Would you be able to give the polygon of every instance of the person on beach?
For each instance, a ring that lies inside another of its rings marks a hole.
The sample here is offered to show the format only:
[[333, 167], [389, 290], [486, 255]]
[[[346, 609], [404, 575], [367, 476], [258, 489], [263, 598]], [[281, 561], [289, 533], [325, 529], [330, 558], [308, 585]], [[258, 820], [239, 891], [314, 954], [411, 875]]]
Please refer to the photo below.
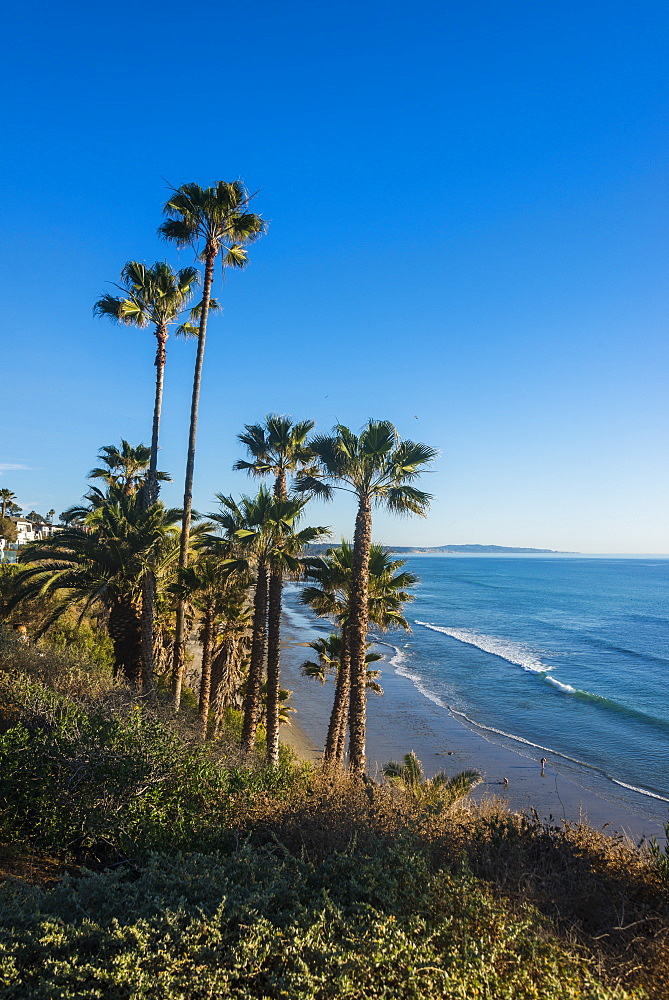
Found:
[[548, 760], [544, 757], [542, 757], [540, 762], [541, 764], [541, 774], [544, 775], [545, 773], [545, 766]]

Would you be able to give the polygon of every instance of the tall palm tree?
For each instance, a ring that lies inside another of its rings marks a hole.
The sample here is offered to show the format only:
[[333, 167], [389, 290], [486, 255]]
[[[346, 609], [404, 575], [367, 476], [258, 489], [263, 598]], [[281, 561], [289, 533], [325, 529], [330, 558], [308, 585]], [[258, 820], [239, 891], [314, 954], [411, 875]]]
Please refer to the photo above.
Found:
[[1, 515], [3, 518], [6, 516], [7, 508], [15, 505], [17, 495], [7, 488], [0, 489], [0, 501], [2, 505]]
[[[285, 572], [296, 573], [300, 571], [299, 554], [306, 545], [328, 533], [328, 528], [312, 527], [297, 530], [296, 525], [308, 501], [304, 498], [280, 499], [262, 487], [255, 499], [244, 495], [238, 503], [231, 497], [216, 495], [223, 511], [208, 516], [223, 528], [227, 538], [236, 538], [241, 541], [249, 562], [253, 563], [256, 577], [251, 655], [244, 706], [244, 717], [242, 731], [242, 748], [246, 753], [252, 751], [261, 712], [261, 695], [264, 654], [267, 647], [267, 760], [272, 765], [278, 764], [278, 745], [280, 694], [280, 645], [281, 581]], [[268, 575], [273, 568], [274, 586], [268, 589]]]
[[[99, 298], [94, 306], [94, 315], [106, 316], [117, 322], [143, 329], [152, 324], [157, 343], [155, 360], [156, 378], [151, 447], [145, 499], [147, 507], [157, 499], [158, 491], [157, 461], [167, 339], [169, 334], [169, 327], [179, 320], [180, 315], [192, 299], [195, 288], [199, 282], [199, 272], [193, 267], [187, 267], [175, 272], [167, 262], [157, 262], [150, 268], [137, 261], [128, 261], [121, 272], [121, 285], [117, 286], [125, 294], [119, 297], [106, 293]], [[187, 322], [182, 324], [177, 332], [196, 335], [197, 329], [192, 323]]]
[[[307, 436], [314, 427], [314, 421], [308, 420], [296, 422], [286, 415], [268, 414], [264, 424], [246, 425], [244, 433], [237, 435], [240, 442], [246, 446], [253, 461], [238, 460], [234, 465], [234, 470], [244, 470], [255, 477], [274, 476], [273, 496], [281, 501], [287, 500], [287, 475], [309, 471], [313, 456], [306, 443]], [[267, 632], [268, 654], [268, 671], [272, 676], [272, 682], [268, 682], [268, 698], [273, 702], [268, 714], [268, 753], [278, 761], [278, 723], [274, 726], [278, 710], [274, 699], [278, 697], [279, 684], [278, 680], [283, 577], [286, 567], [281, 559], [273, 558], [269, 565], [268, 621]]]
[[[350, 689], [350, 653], [347, 627], [351, 597], [353, 553], [350, 543], [343, 539], [339, 547], [330, 549], [322, 556], [303, 559], [303, 575], [312, 583], [301, 592], [300, 602], [309, 606], [319, 615], [339, 624], [341, 629], [340, 657], [335, 694], [328, 730], [325, 749], [325, 764], [342, 765], [344, 756], [346, 721]], [[414, 574], [402, 570], [407, 561], [391, 559], [385, 547], [372, 543], [370, 549], [368, 584], [368, 604], [369, 622], [382, 630], [395, 627], [410, 631], [410, 627], [402, 612], [403, 606], [414, 599], [409, 590], [419, 581]]]
[[132, 684], [138, 683], [142, 669], [142, 648], [139, 606], [141, 598], [141, 581], [148, 566], [159, 579], [169, 572], [177, 557], [179, 536], [177, 525], [181, 512], [177, 509], [165, 509], [159, 501], [146, 511], [139, 493], [128, 495], [124, 490], [111, 487], [107, 503], [91, 510], [85, 524], [67, 527], [47, 540], [24, 547], [19, 561], [28, 565], [18, 574], [15, 604], [40, 594], [57, 594], [59, 600], [41, 627], [42, 633], [71, 608], [79, 607], [81, 619], [93, 606], [100, 606], [107, 614], [107, 629], [113, 643], [116, 671]]
[[[186, 184], [174, 191], [164, 208], [167, 219], [159, 228], [159, 235], [181, 247], [190, 246], [196, 248], [205, 265], [191, 408], [188, 452], [185, 478], [181, 545], [179, 560], [180, 571], [188, 565], [188, 551], [192, 510], [192, 495], [199, 397], [212, 286], [216, 259], [220, 254], [223, 267], [243, 268], [247, 263], [246, 244], [258, 238], [265, 230], [265, 224], [259, 215], [247, 211], [251, 197], [239, 180], [231, 183], [220, 181], [213, 186], [204, 189], [195, 183]], [[175, 711], [180, 707], [183, 670], [182, 653], [185, 620], [183, 600], [179, 600], [176, 620], [173, 671], [173, 694]]]
[[351, 771], [361, 775], [365, 768], [366, 740], [365, 651], [369, 618], [368, 598], [369, 580], [369, 563], [372, 529], [372, 505], [381, 506], [393, 513], [425, 515], [432, 497], [410, 485], [424, 470], [424, 466], [436, 457], [436, 450], [424, 444], [400, 440], [394, 425], [387, 421], [370, 420], [357, 435], [341, 424], [337, 424], [332, 435], [315, 437], [309, 442], [319, 464], [318, 473], [298, 476], [295, 485], [296, 491], [309, 492], [326, 500], [332, 499], [334, 489], [354, 493], [358, 506], [354, 533], [351, 596], [348, 630], [351, 664], [350, 741], [349, 751]]

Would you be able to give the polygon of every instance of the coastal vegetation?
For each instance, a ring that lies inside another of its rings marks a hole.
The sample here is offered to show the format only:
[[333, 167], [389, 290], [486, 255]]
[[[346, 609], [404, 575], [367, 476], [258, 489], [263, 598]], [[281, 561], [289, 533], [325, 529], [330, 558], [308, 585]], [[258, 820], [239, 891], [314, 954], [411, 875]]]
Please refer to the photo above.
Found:
[[[428, 776], [412, 751], [374, 780], [365, 772], [368, 693], [383, 696], [377, 669], [379, 631], [410, 628], [405, 613], [418, 579], [372, 539], [373, 508], [424, 516], [432, 498], [415, 484], [436, 456], [434, 447], [401, 438], [392, 422], [370, 419], [358, 433], [339, 423], [330, 434], [314, 434], [314, 421], [271, 413], [236, 436], [247, 452], [234, 469], [271, 482], [249, 495], [216, 494], [218, 509], [202, 518], [192, 507], [198, 406], [215, 266], [243, 268], [248, 246], [267, 229], [240, 181], [207, 187], [187, 183], [171, 193], [160, 235], [180, 248], [191, 247], [204, 265], [201, 302], [191, 305], [201, 278], [196, 268], [128, 261], [121, 273], [120, 296], [102, 295], [94, 313], [155, 333], [156, 392], [146, 406], [152, 444], [103, 445], [83, 500], [61, 514], [61, 523], [19, 550], [18, 563], [0, 566], [0, 992], [6, 998], [276, 998], [488, 998], [492, 1000], [617, 1000], [666, 997], [669, 963], [666, 935], [669, 912], [666, 853], [655, 844], [647, 851], [579, 825], [554, 826], [468, 797], [481, 776], [475, 771]], [[313, 644], [303, 670], [316, 679], [336, 678], [323, 762], [301, 762], [279, 737], [295, 710], [281, 677], [283, 588], [287, 580], [299, 583], [301, 603], [335, 630]], [[160, 497], [158, 456], [168, 329], [173, 325], [197, 341], [182, 508], [167, 507]], [[330, 546], [327, 526], [307, 524], [313, 498], [329, 500], [337, 489], [353, 494], [357, 510], [351, 539]], [[0, 490], [3, 523], [10, 520], [17, 496]]]
[[666, 996], [669, 887], [652, 854], [581, 825], [554, 825], [510, 814], [497, 802], [480, 805], [453, 794], [415, 793], [425, 782], [416, 761], [400, 781], [370, 782], [298, 762], [283, 748], [278, 767], [266, 767], [261, 740], [252, 758], [239, 752], [241, 718], [228, 710], [218, 741], [201, 743], [196, 703], [175, 716], [168, 705], [142, 706], [101, 660], [82, 652], [27, 645], [4, 631], [0, 637], [0, 871], [0, 980], [4, 997], [240, 998], [437, 997], [525, 998], [535, 1000], [658, 1000]]

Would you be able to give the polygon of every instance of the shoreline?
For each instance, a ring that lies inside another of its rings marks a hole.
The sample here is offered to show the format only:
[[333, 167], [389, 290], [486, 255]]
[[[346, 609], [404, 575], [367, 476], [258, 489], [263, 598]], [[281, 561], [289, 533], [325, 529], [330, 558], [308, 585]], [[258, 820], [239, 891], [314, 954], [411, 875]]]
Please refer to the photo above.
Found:
[[[584, 821], [610, 835], [620, 834], [637, 843], [652, 839], [665, 840], [663, 820], [644, 812], [641, 802], [637, 811], [616, 794], [615, 784], [608, 781], [605, 795], [579, 782], [580, 772], [561, 758], [545, 752], [548, 761], [543, 775], [539, 761], [542, 753], [530, 747], [524, 751], [494, 742], [481, 731], [421, 694], [411, 679], [399, 673], [387, 659], [375, 665], [381, 671], [382, 697], [369, 693], [367, 719], [367, 750], [368, 772], [377, 778], [387, 761], [400, 759], [413, 749], [429, 777], [441, 769], [451, 775], [461, 770], [475, 768], [483, 774], [483, 780], [471, 795], [476, 800], [499, 798], [514, 812], [536, 811], [541, 819], [555, 823]], [[296, 708], [289, 737], [288, 727], [282, 727], [282, 740], [292, 746], [301, 759], [314, 761], [321, 758], [334, 690], [332, 678], [322, 685], [301, 675], [298, 667], [310, 652], [305, 647], [311, 638], [322, 633], [287, 620], [282, 648], [282, 684], [294, 692], [290, 703]]]

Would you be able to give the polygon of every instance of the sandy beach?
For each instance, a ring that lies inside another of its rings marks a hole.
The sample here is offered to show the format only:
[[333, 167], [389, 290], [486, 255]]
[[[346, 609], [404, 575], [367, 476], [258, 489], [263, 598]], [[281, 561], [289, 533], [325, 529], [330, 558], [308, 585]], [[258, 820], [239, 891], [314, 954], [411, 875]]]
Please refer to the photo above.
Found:
[[[500, 797], [515, 811], [535, 809], [541, 818], [557, 822], [586, 820], [593, 826], [612, 834], [621, 833], [636, 842], [653, 837], [664, 840], [663, 803], [656, 804], [639, 795], [638, 808], [632, 810], [616, 789], [616, 785], [595, 774], [587, 775], [587, 786], [582, 783], [584, 776], [577, 767], [547, 753], [547, 763], [543, 774], [540, 765], [541, 752], [528, 747], [528, 752], [521, 752], [493, 742], [445, 709], [424, 697], [410, 679], [399, 674], [385, 661], [376, 665], [382, 670], [383, 697], [370, 694], [368, 702], [367, 753], [369, 773], [378, 774], [385, 763], [414, 750], [428, 775], [444, 769], [448, 774], [474, 767], [483, 774], [483, 780], [474, 793], [476, 798]], [[296, 709], [291, 727], [282, 727], [281, 739], [292, 746], [300, 757], [307, 760], [318, 760], [322, 754], [334, 689], [331, 679], [324, 685], [302, 676], [298, 668], [310, 652], [305, 646], [305, 634], [287, 622], [282, 661], [282, 684], [293, 691], [291, 703]]]

